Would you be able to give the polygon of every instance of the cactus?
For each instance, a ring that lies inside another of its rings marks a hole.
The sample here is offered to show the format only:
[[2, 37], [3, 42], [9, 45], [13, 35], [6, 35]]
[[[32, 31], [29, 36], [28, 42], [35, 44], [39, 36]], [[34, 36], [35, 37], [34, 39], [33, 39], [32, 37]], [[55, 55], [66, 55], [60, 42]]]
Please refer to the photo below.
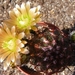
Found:
[[[37, 24], [44, 27], [37, 30], [39, 31], [35, 32], [33, 32], [31, 33], [35, 36], [30, 40], [28, 40], [28, 44], [27, 44], [29, 47], [30, 52], [27, 56], [27, 58], [24, 63], [26, 64], [24, 65], [29, 67], [27, 68], [30, 68], [37, 72], [41, 72], [40, 73], [42, 72], [46, 74], [47, 75], [51, 75], [51, 74], [63, 71], [67, 66], [71, 64], [71, 62], [68, 62], [72, 60], [72, 46], [69, 42], [68, 44], [69, 39], [59, 28], [51, 24], [45, 23], [39, 23]], [[30, 65], [30, 66], [28, 65], [29, 63]]]

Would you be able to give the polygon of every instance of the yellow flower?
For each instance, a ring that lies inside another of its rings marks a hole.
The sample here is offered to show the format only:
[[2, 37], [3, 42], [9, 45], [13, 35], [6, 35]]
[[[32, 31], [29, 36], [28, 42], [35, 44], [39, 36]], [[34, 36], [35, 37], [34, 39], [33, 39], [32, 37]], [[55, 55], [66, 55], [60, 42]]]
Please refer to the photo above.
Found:
[[25, 31], [27, 35], [28, 34], [28, 32], [29, 34], [31, 29], [35, 31], [37, 30], [36, 23], [40, 21], [40, 11], [39, 13], [40, 6], [35, 7], [31, 8], [30, 7], [30, 3], [29, 0], [26, 4], [24, 3], [20, 4], [22, 5], [20, 7], [17, 3], [14, 9], [10, 11], [9, 12], [10, 19], [4, 21], [4, 23], [6, 23], [8, 25], [15, 25], [16, 26], [18, 31]]
[[[24, 44], [21, 40], [24, 36], [24, 32], [22, 32], [18, 34], [17, 34], [15, 30], [15, 26], [13, 26], [10, 30], [6, 25], [2, 25], [4, 26], [0, 27], [0, 62], [3, 62], [4, 60], [4, 70], [6, 70], [10, 65], [12, 63], [15, 65], [20, 65], [20, 57], [21, 59], [20, 53], [28, 54], [29, 52], [25, 47], [24, 49]], [[25, 40], [25, 42], [26, 42], [26, 41]]]

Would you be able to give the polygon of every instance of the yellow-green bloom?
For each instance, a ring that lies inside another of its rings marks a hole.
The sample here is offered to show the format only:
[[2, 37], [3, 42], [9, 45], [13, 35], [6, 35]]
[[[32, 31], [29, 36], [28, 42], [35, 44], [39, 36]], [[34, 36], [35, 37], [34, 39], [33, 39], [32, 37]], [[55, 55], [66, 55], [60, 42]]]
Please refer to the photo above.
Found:
[[16, 26], [18, 31], [24, 31], [28, 34], [29, 33], [31, 29], [36, 31], [37, 29], [36, 27], [36, 23], [40, 21], [40, 11], [39, 13], [40, 6], [35, 7], [31, 8], [30, 7], [30, 3], [29, 0], [26, 4], [24, 3], [20, 4], [22, 5], [20, 7], [17, 3], [14, 9], [10, 11], [9, 12], [10, 19], [9, 19], [3, 22], [6, 23], [8, 25], [15, 25]]
[[[21, 59], [20, 53], [28, 54], [26, 53], [30, 52], [25, 48], [24, 49], [24, 44], [21, 40], [24, 36], [24, 32], [22, 32], [18, 34], [17, 34], [15, 30], [15, 26], [12, 26], [10, 30], [6, 25], [2, 25], [4, 26], [0, 27], [0, 62], [3, 62], [4, 60], [4, 70], [6, 70], [10, 65], [12, 63], [15, 65], [20, 65], [20, 57]], [[25, 40], [25, 42], [26, 42], [26, 41]]]

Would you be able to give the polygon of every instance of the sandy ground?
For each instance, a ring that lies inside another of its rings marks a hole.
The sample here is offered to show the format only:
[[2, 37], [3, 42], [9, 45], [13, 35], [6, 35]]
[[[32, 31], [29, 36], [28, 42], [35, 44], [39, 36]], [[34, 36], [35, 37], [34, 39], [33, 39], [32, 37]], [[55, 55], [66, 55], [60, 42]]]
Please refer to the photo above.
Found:
[[[28, 0], [31, 1], [31, 6], [35, 6], [40, 5], [41, 6], [41, 10], [40, 10], [42, 14], [41, 19], [42, 17], [42, 21], [48, 22], [54, 24], [60, 28], [61, 29], [65, 28], [63, 27], [68, 28], [70, 27], [74, 24], [75, 20], [75, 0]], [[0, 25], [2, 23], [4, 19], [7, 19], [9, 15], [8, 16], [8, 11], [14, 7], [16, 5], [14, 4], [19, 4], [19, 5], [23, 2], [29, 1], [27, 0], [0, 0]], [[6, 71], [4, 71], [2, 66], [4, 65], [0, 64], [0, 75], [25, 75], [18, 70], [19, 69], [13, 68], [15, 69], [10, 68]], [[74, 67], [70, 66], [72, 67], [70, 67], [71, 71], [68, 69], [66, 69], [62, 72], [57, 75], [74, 75], [75, 75], [75, 74], [73, 74], [74, 70]]]

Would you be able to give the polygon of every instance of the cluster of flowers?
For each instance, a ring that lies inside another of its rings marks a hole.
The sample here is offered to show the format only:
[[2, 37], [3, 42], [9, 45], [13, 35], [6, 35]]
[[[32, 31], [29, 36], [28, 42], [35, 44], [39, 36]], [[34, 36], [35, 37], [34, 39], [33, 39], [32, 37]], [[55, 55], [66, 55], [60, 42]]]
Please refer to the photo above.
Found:
[[9, 66], [13, 65], [17, 66], [15, 65], [20, 65], [21, 63], [21, 54], [28, 54], [29, 52], [29, 51], [25, 45], [27, 44], [27, 41], [22, 39], [25, 38], [29, 38], [31, 36], [30, 31], [30, 30], [37, 31], [37, 28], [36, 23], [37, 23], [41, 20], [40, 15], [40, 11], [39, 13], [40, 6], [35, 7], [31, 8], [30, 7], [30, 3], [29, 1], [26, 3], [22, 3], [20, 7], [17, 3], [15, 7], [15, 8], [9, 11], [9, 17], [10, 17], [9, 19], [4, 21], [3, 23], [4, 24], [0, 26], [0, 62], [3, 62], [4, 60], [4, 70], [6, 70]]
[[[66, 34], [66, 32], [62, 30], [62, 31], [57, 27], [49, 23], [49, 24], [44, 22], [44, 25], [41, 21], [41, 23], [39, 23], [41, 20], [41, 15], [39, 9], [40, 11], [40, 6], [35, 7], [31, 8], [30, 7], [30, 3], [29, 1], [26, 3], [22, 3], [20, 7], [17, 3], [15, 7], [15, 8], [9, 11], [9, 19], [5, 20], [1, 26], [0, 27], [0, 62], [3, 62], [4, 68], [4, 70], [7, 70], [8, 67], [14, 65], [14, 66], [21, 65], [22, 63], [22, 55], [24, 55], [27, 60], [27, 63], [31, 62], [31, 65], [33, 65], [34, 63], [35, 69], [38, 73], [39, 72], [46, 71], [47, 73], [50, 68], [52, 71], [52, 73], [57, 72], [64, 69], [68, 64], [68, 63], [72, 56], [71, 52], [74, 50], [75, 52], [75, 27], [71, 28], [73, 29], [68, 31], [68, 32], [71, 31], [70, 33]], [[37, 69], [38, 66], [40, 66], [40, 71], [38, 70]], [[31, 33], [32, 30], [34, 34], [34, 37]], [[28, 54], [29, 58], [30, 59], [26, 58], [26, 57]], [[42, 24], [41, 26], [39, 25]], [[31, 60], [32, 58], [32, 62]], [[50, 71], [49, 74], [50, 75]], [[43, 25], [45, 26], [42, 26]], [[72, 37], [69, 37], [70, 36]], [[70, 39], [71, 38], [73, 39]]]

